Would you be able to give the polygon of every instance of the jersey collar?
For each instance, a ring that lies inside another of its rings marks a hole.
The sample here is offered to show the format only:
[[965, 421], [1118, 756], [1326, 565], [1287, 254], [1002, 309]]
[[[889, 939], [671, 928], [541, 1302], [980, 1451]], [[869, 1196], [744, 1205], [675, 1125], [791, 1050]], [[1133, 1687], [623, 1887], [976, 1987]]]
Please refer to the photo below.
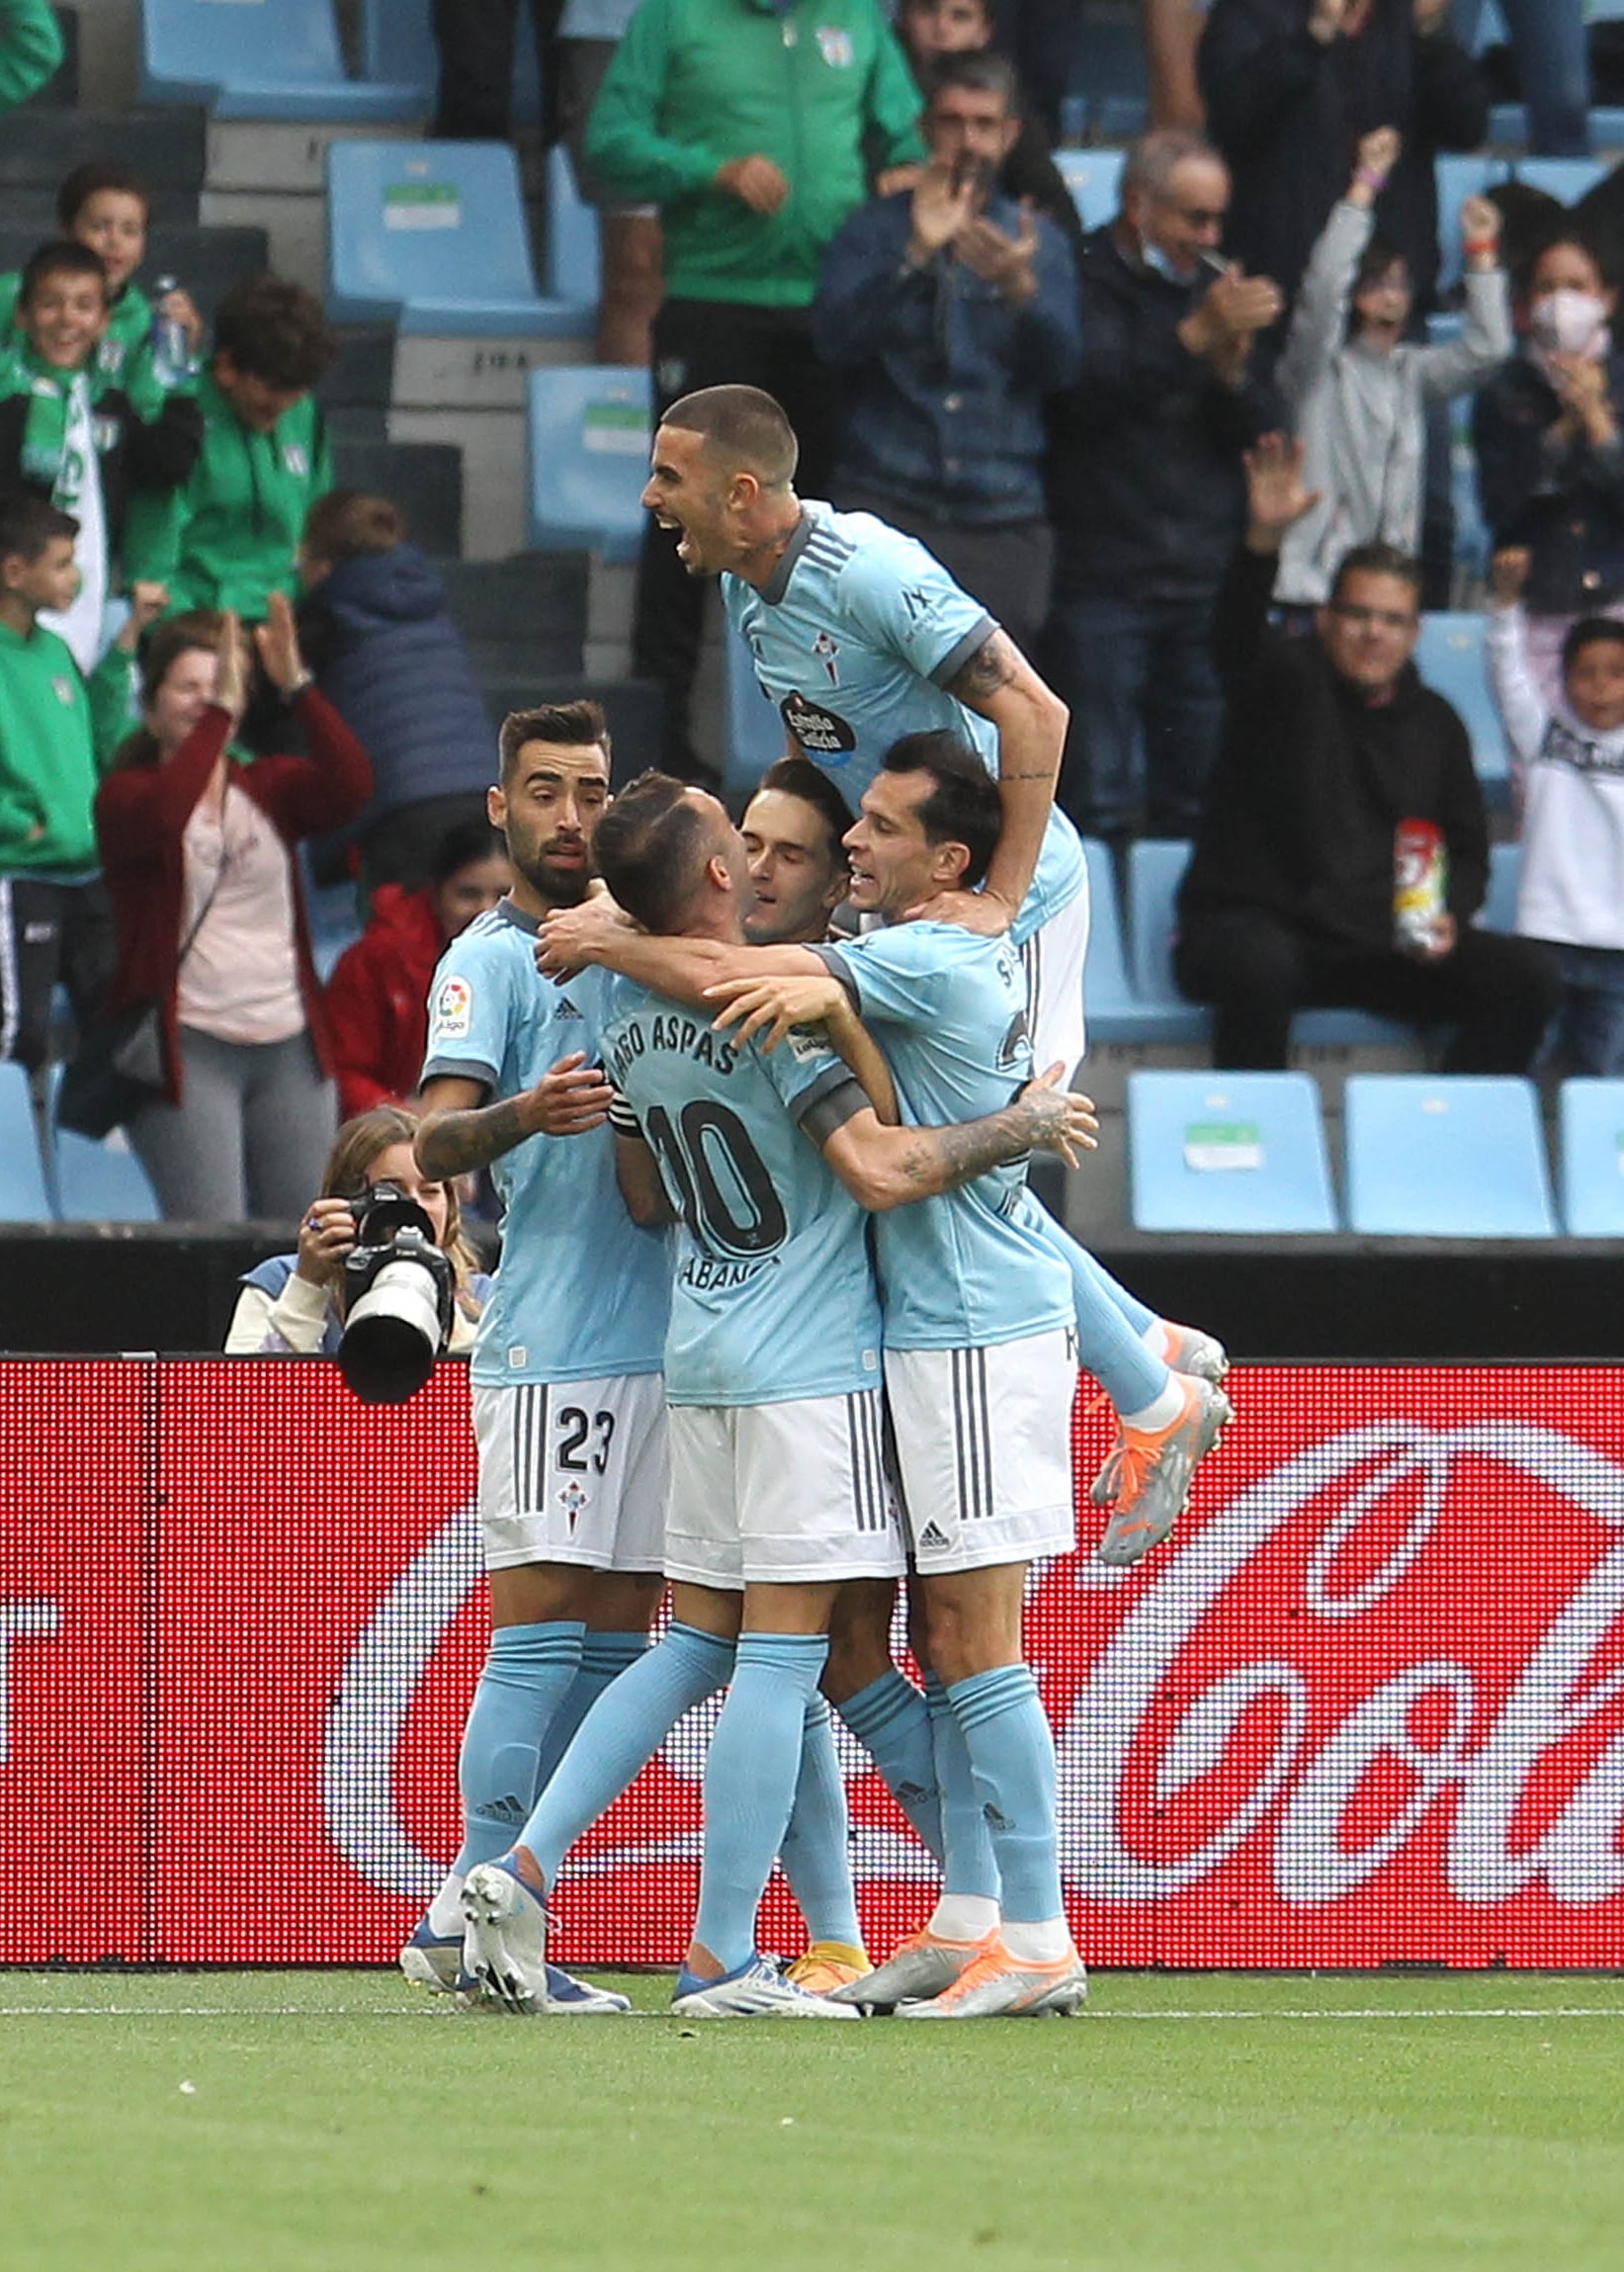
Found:
[[815, 524], [814, 516], [803, 505], [798, 523], [766, 583], [756, 588], [763, 603], [776, 606], [784, 600], [790, 578], [812, 534]]
[[541, 926], [540, 919], [518, 908], [510, 901], [505, 898], [498, 901], [492, 912], [498, 918], [524, 931], [533, 937], [539, 937]]

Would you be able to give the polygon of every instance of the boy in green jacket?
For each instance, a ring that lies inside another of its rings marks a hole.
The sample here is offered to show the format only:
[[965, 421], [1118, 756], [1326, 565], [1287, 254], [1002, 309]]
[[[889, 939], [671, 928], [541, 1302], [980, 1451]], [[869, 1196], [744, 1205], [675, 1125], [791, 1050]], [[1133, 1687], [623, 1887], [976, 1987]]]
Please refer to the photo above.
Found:
[[297, 558], [308, 506], [332, 486], [332, 469], [324, 419], [309, 392], [330, 361], [334, 347], [318, 303], [299, 286], [266, 275], [233, 287], [216, 311], [214, 354], [197, 387], [204, 427], [203, 451], [182, 495], [177, 564], [167, 576], [172, 612], [204, 607], [233, 610], [247, 625], [266, 619], [272, 592], [298, 593]]
[[109, 903], [100, 876], [93, 808], [99, 782], [96, 721], [109, 739], [128, 696], [128, 655], [115, 652], [103, 660], [88, 688], [64, 641], [37, 622], [41, 611], [70, 607], [79, 581], [73, 554], [78, 522], [36, 492], [20, 489], [0, 498], [0, 1054], [33, 1069], [45, 1062], [52, 991], [64, 983], [81, 1032], [99, 1009], [115, 965]]

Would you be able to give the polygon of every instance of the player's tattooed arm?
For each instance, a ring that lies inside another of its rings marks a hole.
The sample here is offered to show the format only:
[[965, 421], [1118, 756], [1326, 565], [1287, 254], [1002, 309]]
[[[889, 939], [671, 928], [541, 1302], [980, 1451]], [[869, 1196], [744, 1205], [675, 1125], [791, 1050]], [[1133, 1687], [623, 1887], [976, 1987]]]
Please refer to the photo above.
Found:
[[600, 1067], [590, 1064], [581, 1051], [560, 1058], [532, 1089], [488, 1104], [480, 1103], [484, 1088], [470, 1080], [445, 1076], [428, 1082], [423, 1091], [423, 1117], [413, 1146], [418, 1165], [424, 1176], [444, 1180], [480, 1170], [536, 1134], [564, 1137], [585, 1133], [604, 1124], [613, 1092]]
[[860, 1202], [875, 1212], [938, 1195], [993, 1168], [1021, 1158], [1034, 1149], [1052, 1150], [1075, 1167], [1078, 1151], [1096, 1149], [1097, 1120], [1090, 1100], [1059, 1087], [1064, 1068], [1058, 1064], [1021, 1091], [1009, 1107], [972, 1122], [929, 1128], [884, 1128], [860, 1114], [829, 1134], [822, 1147], [830, 1167]]
[[910, 913], [958, 922], [984, 934], [1007, 930], [1031, 887], [1054, 801], [1068, 716], [1065, 703], [1051, 690], [1004, 632], [995, 629], [949, 683], [948, 691], [998, 728], [1002, 829], [983, 890], [944, 893]]

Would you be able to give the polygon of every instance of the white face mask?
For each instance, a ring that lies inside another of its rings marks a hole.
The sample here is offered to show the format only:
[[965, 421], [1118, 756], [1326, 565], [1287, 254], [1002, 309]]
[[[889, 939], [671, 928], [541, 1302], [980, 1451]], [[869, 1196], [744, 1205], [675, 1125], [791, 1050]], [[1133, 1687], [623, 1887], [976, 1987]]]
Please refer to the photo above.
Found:
[[1606, 303], [1595, 294], [1565, 288], [1541, 296], [1533, 305], [1530, 323], [1535, 341], [1550, 354], [1578, 355], [1592, 351], [1607, 322]]

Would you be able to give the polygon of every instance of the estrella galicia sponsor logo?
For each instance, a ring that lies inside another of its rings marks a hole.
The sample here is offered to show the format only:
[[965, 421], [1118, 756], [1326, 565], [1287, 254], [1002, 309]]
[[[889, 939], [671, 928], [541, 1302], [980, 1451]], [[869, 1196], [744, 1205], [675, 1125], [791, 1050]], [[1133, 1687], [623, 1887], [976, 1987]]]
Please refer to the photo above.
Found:
[[807, 698], [798, 690], [793, 690], [780, 705], [781, 715], [789, 732], [808, 755], [828, 762], [838, 762], [855, 750], [857, 739], [854, 729], [838, 714]]

